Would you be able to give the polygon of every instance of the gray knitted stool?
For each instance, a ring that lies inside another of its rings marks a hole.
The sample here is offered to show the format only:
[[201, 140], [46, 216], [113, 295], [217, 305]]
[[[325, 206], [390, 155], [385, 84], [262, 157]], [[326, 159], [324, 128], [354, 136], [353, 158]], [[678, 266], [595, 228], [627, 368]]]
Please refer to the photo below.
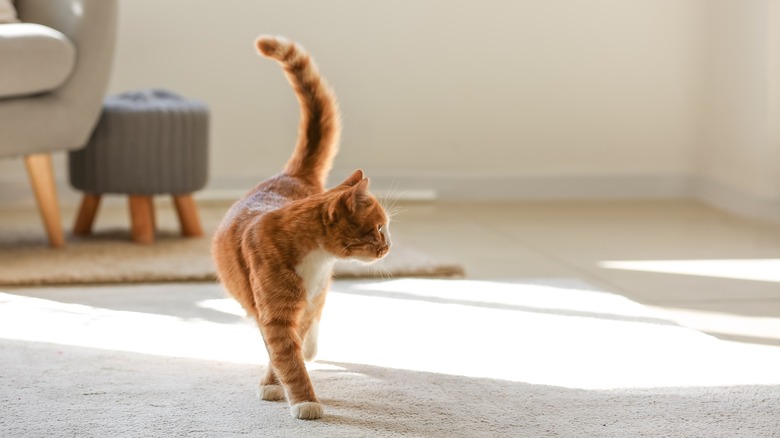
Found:
[[128, 194], [133, 238], [138, 243], [153, 243], [155, 225], [152, 195], [172, 194], [184, 236], [201, 236], [202, 231], [192, 194], [204, 186], [207, 179], [208, 120], [209, 114], [206, 104], [184, 98], [163, 90], [144, 90], [108, 97], [104, 102], [102, 115], [86, 147], [69, 154], [69, 173], [71, 185], [85, 192], [74, 228], [74, 235], [90, 235], [102, 194]]

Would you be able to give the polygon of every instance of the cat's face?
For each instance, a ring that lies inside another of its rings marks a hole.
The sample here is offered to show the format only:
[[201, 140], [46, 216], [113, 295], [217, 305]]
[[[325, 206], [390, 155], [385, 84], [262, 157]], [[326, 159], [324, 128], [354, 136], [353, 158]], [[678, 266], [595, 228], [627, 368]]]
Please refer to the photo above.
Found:
[[328, 230], [325, 243], [325, 249], [341, 258], [352, 259], [368, 263], [381, 259], [390, 251], [391, 241], [389, 230], [389, 218], [381, 205], [368, 191], [368, 179], [363, 177], [362, 171], [356, 171], [341, 185], [330, 191], [329, 202], [325, 219]]

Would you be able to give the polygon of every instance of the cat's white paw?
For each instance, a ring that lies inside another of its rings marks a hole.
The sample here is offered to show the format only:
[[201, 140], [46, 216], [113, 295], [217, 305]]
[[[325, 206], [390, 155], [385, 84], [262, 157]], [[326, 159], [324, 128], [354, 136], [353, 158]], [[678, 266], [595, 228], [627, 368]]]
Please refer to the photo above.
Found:
[[322, 418], [323, 414], [323, 408], [321, 404], [317, 402], [303, 402], [291, 406], [291, 415], [298, 419], [312, 420]]
[[285, 394], [281, 385], [260, 385], [258, 389], [258, 397], [263, 400], [274, 401], [281, 400], [285, 399]]

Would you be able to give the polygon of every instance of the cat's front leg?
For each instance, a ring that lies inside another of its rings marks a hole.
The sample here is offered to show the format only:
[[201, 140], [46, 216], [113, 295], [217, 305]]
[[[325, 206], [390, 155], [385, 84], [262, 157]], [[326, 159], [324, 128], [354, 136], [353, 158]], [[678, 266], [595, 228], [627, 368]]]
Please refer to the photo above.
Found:
[[305, 366], [301, 348], [301, 340], [295, 328], [295, 318], [281, 318], [277, 317], [261, 320], [261, 329], [267, 345], [273, 371], [278, 379], [284, 387], [291, 409], [291, 414], [297, 419], [320, 419], [323, 415], [323, 407], [318, 401]]

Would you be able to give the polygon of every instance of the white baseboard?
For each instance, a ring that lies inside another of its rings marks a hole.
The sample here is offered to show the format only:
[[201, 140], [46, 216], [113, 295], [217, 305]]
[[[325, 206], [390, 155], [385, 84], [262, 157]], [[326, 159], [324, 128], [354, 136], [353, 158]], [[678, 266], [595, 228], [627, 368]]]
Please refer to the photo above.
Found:
[[780, 223], [780, 199], [773, 199], [763, 198], [737, 188], [704, 178], [698, 178], [692, 188], [691, 197], [718, 209], [737, 215], [759, 220]]
[[[372, 175], [372, 191], [380, 197], [389, 197], [405, 201], [461, 201], [465, 202], [508, 201], [581, 200], [693, 199], [739, 216], [780, 223], [780, 200], [767, 199], [721, 184], [706, 179], [679, 174], [661, 174], [524, 175], [441, 173], [402, 176]], [[234, 188], [208, 188], [197, 195], [198, 200], [235, 200], [244, 195], [257, 181], [244, 181], [234, 180], [229, 182]], [[345, 175], [335, 175], [330, 181], [340, 181]]]
[[689, 178], [683, 175], [537, 175], [431, 173], [398, 178], [399, 177], [372, 176], [372, 185], [375, 190], [386, 190], [397, 193], [402, 200], [408, 195], [417, 196], [421, 193], [433, 194], [435, 199], [446, 201], [507, 201], [552, 200], [621, 199], [647, 199], [678, 198], [684, 196], [690, 186]]
[[[682, 175], [657, 174], [641, 175], [630, 174], [610, 175], [521, 175], [495, 174], [436, 173], [427, 172], [423, 175], [390, 176], [379, 174], [371, 174], [371, 191], [381, 197], [389, 197], [407, 201], [505, 201], [550, 200], [625, 199], [659, 199], [684, 197], [690, 192], [691, 182], [689, 177]], [[214, 183], [196, 196], [203, 200], [237, 199], [258, 182], [234, 179], [228, 182]], [[346, 177], [335, 173], [330, 180], [332, 184]]]

